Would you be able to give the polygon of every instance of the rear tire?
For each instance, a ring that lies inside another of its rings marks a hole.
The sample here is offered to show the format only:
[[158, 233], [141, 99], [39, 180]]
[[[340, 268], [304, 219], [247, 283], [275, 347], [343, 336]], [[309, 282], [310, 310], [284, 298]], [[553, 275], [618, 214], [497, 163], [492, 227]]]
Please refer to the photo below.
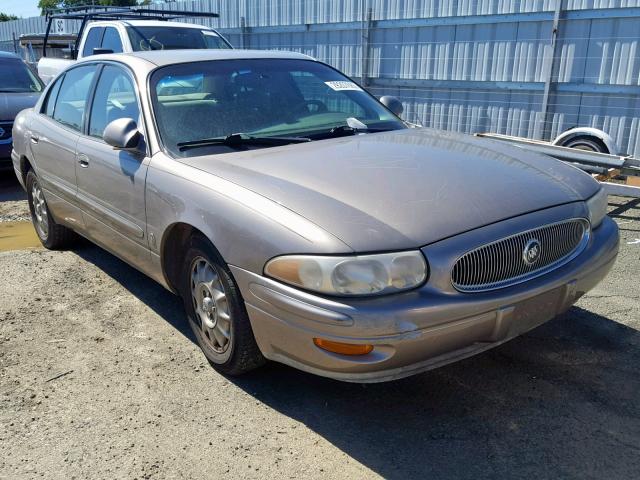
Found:
[[609, 150], [603, 141], [593, 136], [585, 135], [580, 135], [573, 137], [571, 137], [561, 143], [560, 146], [577, 149], [585, 151], [604, 153], [609, 154]]
[[39, 238], [44, 247], [54, 250], [63, 249], [69, 247], [77, 238], [76, 234], [68, 228], [56, 223], [49, 211], [44, 195], [37, 176], [33, 170], [29, 170], [26, 177], [26, 182], [29, 206], [34, 227]]
[[213, 368], [223, 374], [232, 376], [241, 375], [261, 366], [266, 362], [255, 340], [243, 299], [227, 265], [209, 241], [199, 235], [191, 237], [184, 259], [183, 267], [180, 277], [180, 292], [189, 323], [200, 347]]

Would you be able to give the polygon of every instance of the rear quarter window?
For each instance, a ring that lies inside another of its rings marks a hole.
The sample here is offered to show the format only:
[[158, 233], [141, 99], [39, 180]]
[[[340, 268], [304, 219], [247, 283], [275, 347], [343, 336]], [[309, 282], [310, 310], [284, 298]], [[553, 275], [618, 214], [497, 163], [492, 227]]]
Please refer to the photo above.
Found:
[[62, 76], [56, 80], [49, 90], [45, 99], [43, 105], [41, 112], [50, 117], [53, 117], [55, 104], [61, 84], [62, 84], [63, 76]]

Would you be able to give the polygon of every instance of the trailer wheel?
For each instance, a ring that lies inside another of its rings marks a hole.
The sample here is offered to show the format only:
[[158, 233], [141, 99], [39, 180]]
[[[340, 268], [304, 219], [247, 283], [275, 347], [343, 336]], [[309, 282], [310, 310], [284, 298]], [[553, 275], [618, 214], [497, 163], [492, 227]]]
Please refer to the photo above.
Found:
[[560, 146], [593, 152], [609, 154], [609, 150], [603, 141], [593, 136], [585, 135], [577, 135], [579, 136], [570, 137], [558, 144]]

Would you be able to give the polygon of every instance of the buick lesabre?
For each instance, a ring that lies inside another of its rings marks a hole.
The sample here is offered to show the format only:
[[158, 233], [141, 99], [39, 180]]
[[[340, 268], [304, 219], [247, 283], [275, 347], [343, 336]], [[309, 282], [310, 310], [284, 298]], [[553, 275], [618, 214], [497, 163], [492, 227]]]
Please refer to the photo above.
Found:
[[347, 381], [372, 382], [400, 378], [476, 354], [522, 334], [564, 311], [605, 276], [618, 254], [617, 225], [606, 216], [607, 196], [590, 176], [563, 162], [485, 139], [408, 126], [368, 92], [330, 66], [297, 53], [231, 50], [201, 50], [93, 56], [68, 68], [50, 84], [35, 107], [18, 115], [14, 127], [13, 163], [16, 175], [27, 191], [35, 228], [46, 248], [67, 248], [78, 233], [106, 249], [182, 297], [188, 320], [208, 361], [223, 374], [242, 374], [271, 359], [313, 373]]

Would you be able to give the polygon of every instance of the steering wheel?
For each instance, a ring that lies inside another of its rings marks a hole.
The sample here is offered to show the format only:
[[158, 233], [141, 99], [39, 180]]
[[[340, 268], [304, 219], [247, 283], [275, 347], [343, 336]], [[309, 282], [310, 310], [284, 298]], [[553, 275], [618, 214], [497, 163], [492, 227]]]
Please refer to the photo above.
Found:
[[[306, 113], [327, 113], [328, 109], [325, 103], [319, 100], [315, 100], [311, 99], [312, 100], [305, 100], [301, 102], [294, 107], [293, 111], [296, 112], [303, 110], [306, 110]], [[310, 106], [316, 106], [316, 111], [314, 112], [309, 109]]]

